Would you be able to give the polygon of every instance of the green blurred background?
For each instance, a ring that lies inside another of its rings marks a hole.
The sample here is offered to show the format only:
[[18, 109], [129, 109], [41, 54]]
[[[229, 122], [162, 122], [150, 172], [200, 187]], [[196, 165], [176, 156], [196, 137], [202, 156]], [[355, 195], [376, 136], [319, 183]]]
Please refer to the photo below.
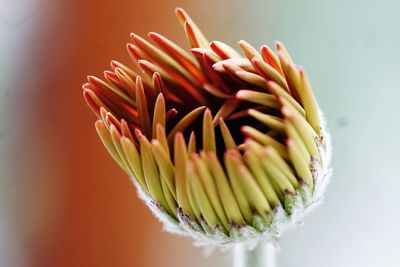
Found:
[[397, 226], [400, 219], [398, 192], [400, 176], [396, 169], [400, 163], [399, 79], [400, 75], [400, 2], [392, 0], [370, 1], [318, 0], [214, 1], [126, 0], [120, 1], [0, 0], [0, 69], [1, 93], [10, 89], [13, 97], [5, 101], [8, 107], [7, 121], [0, 124], [10, 132], [9, 146], [0, 145], [1, 152], [8, 156], [2, 160], [0, 220], [0, 267], [61, 266], [139, 266], [143, 267], [164, 266], [219, 266], [229, 263], [229, 255], [216, 252], [205, 259], [202, 249], [191, 246], [191, 240], [162, 232], [162, 227], [138, 199], [128, 179], [109, 157], [98, 140], [93, 126], [94, 118], [87, 109], [81, 95], [81, 86], [87, 74], [100, 75], [112, 59], [128, 62], [125, 46], [131, 30], [143, 36], [149, 31], [159, 32], [181, 44], [186, 40], [172, 12], [177, 5], [185, 8], [211, 40], [222, 40], [233, 46], [242, 38], [257, 47], [265, 43], [271, 46], [275, 40], [283, 41], [296, 61], [307, 70], [320, 105], [326, 116], [334, 144], [333, 163], [334, 173], [326, 194], [325, 203], [309, 216], [302, 227], [285, 233], [280, 240], [279, 266], [335, 267], [358, 266], [399, 266], [398, 250], [400, 231]]

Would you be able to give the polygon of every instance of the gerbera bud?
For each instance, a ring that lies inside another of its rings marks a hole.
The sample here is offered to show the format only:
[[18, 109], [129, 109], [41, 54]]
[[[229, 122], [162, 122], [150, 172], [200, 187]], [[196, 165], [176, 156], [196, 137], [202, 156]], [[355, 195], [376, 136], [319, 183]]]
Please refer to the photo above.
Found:
[[134, 62], [132, 69], [115, 60], [111, 62], [111, 70], [104, 73], [105, 81], [90, 75], [84, 87], [84, 96], [89, 106], [97, 116], [96, 128], [104, 145], [114, 159], [133, 180], [141, 196], [159, 219], [163, 221], [168, 230], [192, 236], [199, 242], [223, 244], [238, 242], [252, 243], [259, 240], [279, 235], [286, 227], [296, 224], [306, 212], [321, 200], [321, 194], [330, 175], [329, 162], [329, 140], [321, 114], [304, 70], [295, 65], [282, 43], [276, 42], [277, 54], [264, 44], [259, 51], [243, 40], [238, 43], [245, 57], [229, 46], [219, 41], [209, 42], [186, 13], [178, 8], [176, 13], [192, 48], [190, 54], [168, 39], [156, 33], [149, 33], [151, 42], [131, 33], [132, 42], [126, 46]]

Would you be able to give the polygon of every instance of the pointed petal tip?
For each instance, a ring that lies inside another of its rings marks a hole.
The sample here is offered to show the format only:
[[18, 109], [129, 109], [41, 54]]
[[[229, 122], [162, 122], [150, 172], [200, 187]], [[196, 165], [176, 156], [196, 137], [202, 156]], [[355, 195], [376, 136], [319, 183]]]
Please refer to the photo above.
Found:
[[292, 139], [288, 138], [287, 138], [285, 142], [288, 147], [289, 147], [293, 146], [294, 142]]
[[182, 9], [184, 8], [178, 7], [176, 7], [174, 11], [176, 11], [174, 12], [178, 14], [179, 13], [184, 13], [186, 12]]
[[99, 119], [99, 121], [98, 119], [95, 123], [96, 130], [98, 127], [103, 127], [104, 126], [104, 122], [103, 121]]
[[92, 90], [93, 89], [89, 83], [85, 83], [83, 84], [82, 85], [82, 89], [85, 90], [85, 89], [88, 90]]
[[110, 62], [110, 66], [112, 69], [116, 69], [116, 68], [120, 67], [121, 63], [116, 60], [111, 60]]
[[279, 86], [275, 81], [269, 80], [265, 82], [267, 83], [266, 84], [268, 88], [272, 88], [278, 86]]
[[131, 142], [129, 138], [125, 136], [122, 136], [120, 139], [122, 144], [125, 143]]
[[136, 41], [134, 40], [140, 37], [136, 34], [132, 32], [131, 31], [130, 36], [133, 41]]
[[159, 145], [160, 143], [157, 139], [153, 139], [150, 141], [152, 145]]
[[86, 77], [89, 82], [92, 83], [94, 80], [95, 82], [96, 77], [92, 75], [87, 75]]
[[174, 138], [177, 142], [179, 139], [179, 141], [183, 140], [184, 142], [184, 137], [182, 132], [177, 132], [174, 137]]
[[262, 60], [256, 57], [254, 57], [249, 60], [254, 64], [257, 64]]
[[240, 130], [242, 133], [246, 133], [249, 129], [249, 126], [245, 125], [241, 125], [243, 126], [240, 126]]
[[143, 136], [143, 135], [140, 129], [139, 128], [135, 128], [134, 131], [136, 136], [140, 137]]
[[174, 9], [176, 15], [179, 19], [183, 21], [188, 19], [189, 17], [185, 10], [183, 8], [179, 7], [177, 7], [176, 9], [175, 7], [175, 11]]
[[186, 30], [187, 30], [190, 35], [194, 36], [194, 33], [192, 25], [189, 20], [185, 20], [184, 22], [184, 26]]
[[109, 125], [110, 129], [110, 132], [113, 133], [118, 132], [118, 131], [116, 127], [113, 123], [110, 123], [110, 127]]

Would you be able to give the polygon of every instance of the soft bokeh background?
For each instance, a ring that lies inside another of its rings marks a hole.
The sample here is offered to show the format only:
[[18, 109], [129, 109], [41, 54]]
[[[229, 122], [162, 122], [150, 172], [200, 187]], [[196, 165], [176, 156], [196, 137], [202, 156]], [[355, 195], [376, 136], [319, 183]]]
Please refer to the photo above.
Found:
[[295, 60], [307, 69], [320, 104], [328, 120], [334, 143], [333, 176], [324, 205], [307, 218], [303, 227], [286, 233], [280, 241], [279, 266], [335, 267], [358, 266], [399, 266], [398, 245], [400, 241], [398, 189], [400, 185], [400, 175], [397, 169], [400, 162], [400, 125], [398, 100], [400, 96], [400, 29], [399, 2], [394, 0], [351, 1], [289, 0], [221, 1], [123, 0], [119, 1], [1, 0], [0, 5], [0, 94], [9, 89], [14, 95], [7, 101], [12, 111], [7, 124], [12, 133], [9, 150], [1, 146], [8, 160], [2, 168], [0, 196], [0, 267], [139, 266], [143, 267], [166, 266], [219, 266], [229, 263], [228, 257], [218, 252], [205, 259], [202, 250], [191, 246], [191, 240], [162, 233], [161, 226], [139, 200], [129, 180], [109, 157], [98, 140], [93, 126], [94, 118], [85, 106], [80, 89], [87, 74], [100, 75], [112, 59], [128, 61], [125, 45], [131, 31], [144, 35], [149, 31], [157, 31], [184, 45], [184, 35], [173, 15], [174, 6], [183, 6], [211, 39], [219, 39], [233, 45], [242, 38], [257, 46], [279, 39], [285, 43]]

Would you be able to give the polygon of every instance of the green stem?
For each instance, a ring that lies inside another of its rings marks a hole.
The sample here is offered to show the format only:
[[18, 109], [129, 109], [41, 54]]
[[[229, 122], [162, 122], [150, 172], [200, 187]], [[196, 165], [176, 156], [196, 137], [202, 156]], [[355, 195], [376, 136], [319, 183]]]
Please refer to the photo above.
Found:
[[240, 244], [236, 245], [236, 246], [233, 250], [233, 267], [276, 267], [275, 258], [276, 250], [275, 246], [272, 242], [268, 241], [269, 242], [264, 242], [259, 244], [256, 248], [252, 250], [248, 250], [244, 245]]

